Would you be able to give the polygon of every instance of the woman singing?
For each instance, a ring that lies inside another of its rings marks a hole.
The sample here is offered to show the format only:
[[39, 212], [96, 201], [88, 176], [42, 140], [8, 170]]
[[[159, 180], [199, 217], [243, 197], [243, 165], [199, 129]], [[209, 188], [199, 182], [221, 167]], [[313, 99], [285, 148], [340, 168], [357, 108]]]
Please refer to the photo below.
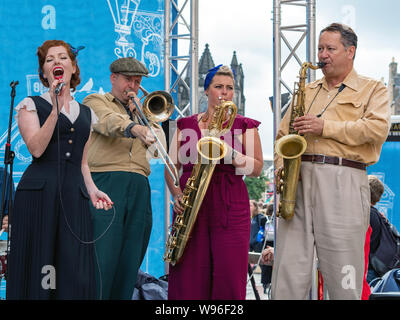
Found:
[[[260, 140], [257, 129], [259, 122], [242, 116], [237, 115], [230, 131], [222, 137], [229, 151], [227, 156], [216, 166], [208, 189], [199, 211], [197, 219], [181, 260], [174, 266], [170, 265], [169, 274], [169, 286], [168, 293], [169, 299], [232, 300], [243, 300], [246, 296], [246, 288], [250, 226], [249, 196], [242, 175], [253, 176], [260, 175], [263, 165], [263, 161]], [[223, 101], [232, 101], [234, 93], [234, 76], [231, 70], [226, 66], [219, 65], [208, 72], [204, 85], [205, 92], [208, 97], [208, 108], [205, 113], [197, 114], [178, 120], [176, 132], [172, 142], [170, 151], [172, 159], [176, 159], [178, 171], [181, 167], [183, 171], [180, 181], [181, 188], [176, 188], [168, 174], [165, 175], [168, 186], [174, 198], [174, 213], [184, 211], [181, 203], [182, 191], [197, 159], [196, 143], [205, 134], [212, 119], [215, 107]]]
[[19, 131], [33, 159], [23, 175], [16, 190], [14, 208], [10, 221], [12, 226], [11, 235], [11, 247], [9, 260], [7, 286], [7, 299], [94, 299], [96, 287], [94, 273], [95, 264], [94, 257], [91, 217], [89, 207], [89, 199], [96, 208], [109, 210], [112, 205], [111, 199], [97, 188], [92, 180], [86, 159], [87, 149], [93, 118], [91, 110], [73, 99], [70, 89], [75, 90], [80, 81], [80, 73], [76, 58], [77, 53], [69, 44], [59, 40], [50, 40], [44, 42], [38, 49], [37, 53], [39, 60], [39, 75], [42, 82], [50, 90], [40, 96], [27, 97], [18, 104], [16, 108]]

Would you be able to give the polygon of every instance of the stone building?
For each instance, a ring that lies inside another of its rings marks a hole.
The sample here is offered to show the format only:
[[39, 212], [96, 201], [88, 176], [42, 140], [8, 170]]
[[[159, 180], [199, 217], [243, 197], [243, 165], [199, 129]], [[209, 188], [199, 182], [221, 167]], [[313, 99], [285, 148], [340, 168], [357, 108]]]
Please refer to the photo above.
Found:
[[399, 115], [400, 113], [400, 75], [397, 71], [397, 66], [399, 65], [395, 62], [395, 58], [393, 58], [392, 61], [389, 66], [389, 81], [388, 83], [389, 99], [391, 107], [392, 115]]
[[[201, 56], [199, 63], [199, 112], [204, 112], [207, 108], [207, 98], [204, 92], [204, 81], [208, 70], [216, 66], [215, 65], [208, 44], [206, 44], [205, 49]], [[235, 103], [238, 109], [238, 114], [244, 115], [245, 113], [244, 79], [244, 75], [242, 65], [238, 63], [236, 52], [234, 50], [230, 66], [236, 76], [235, 83], [235, 93], [233, 102]], [[178, 86], [178, 100], [179, 108], [181, 109], [189, 103], [189, 96], [190, 92], [186, 86], [181, 82]], [[187, 75], [185, 81], [190, 86], [190, 81]]]

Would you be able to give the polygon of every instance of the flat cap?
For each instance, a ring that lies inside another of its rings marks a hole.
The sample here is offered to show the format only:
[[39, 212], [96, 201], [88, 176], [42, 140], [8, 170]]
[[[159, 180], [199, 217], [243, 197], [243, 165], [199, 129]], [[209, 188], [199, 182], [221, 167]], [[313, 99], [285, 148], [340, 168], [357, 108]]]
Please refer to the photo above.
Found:
[[149, 72], [145, 65], [138, 60], [132, 57], [123, 57], [125, 58], [120, 58], [111, 63], [110, 67], [110, 71], [113, 73], [118, 73], [129, 76], [145, 76], [147, 77]]

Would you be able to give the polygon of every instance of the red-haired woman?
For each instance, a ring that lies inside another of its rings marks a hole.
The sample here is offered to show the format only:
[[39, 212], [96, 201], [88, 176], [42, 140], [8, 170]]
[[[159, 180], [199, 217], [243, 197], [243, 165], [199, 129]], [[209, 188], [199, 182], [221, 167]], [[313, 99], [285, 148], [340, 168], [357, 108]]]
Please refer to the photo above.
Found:
[[9, 222], [12, 226], [7, 285], [7, 299], [94, 299], [96, 286], [94, 272], [95, 267], [91, 217], [89, 207], [89, 199], [97, 209], [110, 209], [112, 205], [111, 199], [96, 187], [91, 177], [86, 158], [88, 142], [94, 117], [90, 109], [74, 100], [70, 93], [80, 83], [79, 70], [76, 59], [77, 51], [64, 41], [50, 40], [44, 42], [38, 49], [40, 81], [50, 90], [40, 96], [27, 97], [18, 104], [16, 108], [19, 131], [33, 159], [23, 175], [16, 190], [13, 212]]

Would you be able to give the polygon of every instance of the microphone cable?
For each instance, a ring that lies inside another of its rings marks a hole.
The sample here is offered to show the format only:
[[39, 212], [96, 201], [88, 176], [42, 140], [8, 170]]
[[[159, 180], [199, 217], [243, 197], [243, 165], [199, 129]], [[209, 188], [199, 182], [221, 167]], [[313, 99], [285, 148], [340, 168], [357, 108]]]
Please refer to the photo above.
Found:
[[319, 118], [324, 114], [327, 109], [339, 94], [345, 89], [346, 85], [342, 83], [338, 90], [338, 91], [333, 98], [328, 104], [317, 116]]
[[60, 113], [58, 101], [58, 95], [56, 95], [56, 99], [57, 115], [58, 116], [57, 123], [57, 135], [58, 157], [58, 168], [57, 177], [58, 181], [59, 193], [61, 209], [63, 211], [63, 215], [66, 223], [71, 233], [80, 243], [85, 244], [93, 244], [95, 243], [103, 237], [109, 229], [113, 223], [115, 218], [116, 212], [114, 205], [113, 207], [113, 216], [111, 221], [107, 227], [103, 232], [101, 235], [100, 235], [95, 239], [91, 241], [85, 241], [79, 238], [72, 229], [65, 214], [65, 212], [62, 199], [61, 188], [62, 188], [61, 183], [61, 158], [60, 153], [61, 155], [60, 144], [59, 119]]
[[[345, 89], [346, 85], [343, 83], [342, 83], [338, 90], [338, 91], [331, 101], [327, 104], [327, 106], [317, 115], [315, 115], [319, 118], [324, 114], [326, 110], [339, 94]], [[322, 88], [322, 83], [320, 83], [319, 86], [319, 88], [312, 101], [306, 113], [308, 114], [317, 97], [318, 96], [320, 91]]]
[[99, 276], [99, 291], [100, 293], [99, 300], [102, 300], [102, 284], [103, 284], [100, 265], [96, 248], [96, 242], [102, 238], [108, 231], [113, 223], [115, 219], [116, 213], [115, 207], [113, 205], [113, 216], [109, 224], [103, 232], [95, 239], [91, 241], [84, 241], [77, 235], [75, 233], [70, 225], [66, 216], [63, 204], [61, 190], [61, 157], [60, 142], [59, 121], [60, 111], [59, 107], [58, 98], [58, 94], [56, 94], [57, 121], [57, 144], [58, 150], [57, 173], [57, 177], [59, 192], [60, 203], [66, 225], [67, 225], [69, 230], [74, 237], [82, 244], [88, 245], [93, 244], [93, 249]]

